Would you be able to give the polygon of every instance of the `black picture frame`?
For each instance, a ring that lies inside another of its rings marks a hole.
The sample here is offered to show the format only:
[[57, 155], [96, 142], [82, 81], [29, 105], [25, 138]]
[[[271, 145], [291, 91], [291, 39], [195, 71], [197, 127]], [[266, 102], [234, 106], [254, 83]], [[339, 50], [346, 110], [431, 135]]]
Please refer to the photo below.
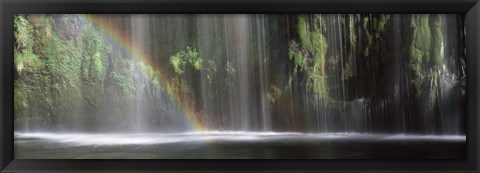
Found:
[[[167, 172], [175, 171], [180, 172], [279, 172], [329, 172], [333, 171], [352, 172], [369, 172], [373, 171], [390, 172], [479, 172], [479, 166], [479, 106], [479, 98], [480, 64], [478, 60], [480, 52], [480, 4], [478, 0], [242, 0], [114, 0], [2, 0], [0, 4], [1, 22], [0, 48], [1, 56], [0, 74], [1, 78], [0, 83], [1, 110], [0, 123], [0, 172], [59, 172], [74, 171], [78, 172], [93, 171], [113, 171], [136, 172], [146, 171]], [[13, 142], [14, 138], [13, 127], [13, 71], [13, 46], [14, 42], [13, 29], [13, 15], [21, 13], [70, 14], [86, 13], [103, 14], [138, 13], [282, 13], [453, 13], [466, 15], [467, 61], [467, 131], [468, 159], [464, 160], [129, 160], [44, 160], [14, 159]]]

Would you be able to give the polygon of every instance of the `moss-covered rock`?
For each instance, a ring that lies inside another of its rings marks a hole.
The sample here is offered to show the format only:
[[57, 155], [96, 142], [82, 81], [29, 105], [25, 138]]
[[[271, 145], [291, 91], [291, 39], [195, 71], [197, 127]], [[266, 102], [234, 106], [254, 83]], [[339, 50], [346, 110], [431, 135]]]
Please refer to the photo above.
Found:
[[420, 14], [422, 15], [412, 15], [411, 21], [412, 37], [412, 41], [409, 48], [409, 66], [412, 71], [413, 77], [411, 80], [411, 82], [415, 88], [416, 93], [417, 97], [421, 95], [427, 86], [432, 78], [428, 76], [433, 76], [436, 71], [435, 69], [441, 68], [443, 62], [443, 58], [441, 53], [443, 37], [440, 27], [440, 18], [436, 15]]
[[305, 72], [307, 79], [307, 88], [310, 89], [321, 98], [327, 98], [328, 94], [327, 77], [325, 71], [327, 49], [328, 45], [325, 37], [322, 33], [326, 30], [326, 23], [322, 16], [318, 14], [316, 15], [310, 16], [309, 20], [303, 15], [298, 17], [297, 29], [299, 37], [300, 43], [291, 42], [289, 50], [289, 55], [298, 70]]

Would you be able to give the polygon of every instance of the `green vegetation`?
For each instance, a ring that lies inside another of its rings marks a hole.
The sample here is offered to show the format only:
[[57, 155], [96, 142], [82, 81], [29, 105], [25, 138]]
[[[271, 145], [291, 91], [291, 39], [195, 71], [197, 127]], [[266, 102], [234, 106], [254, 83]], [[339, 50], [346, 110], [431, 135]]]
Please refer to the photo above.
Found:
[[198, 71], [202, 69], [203, 60], [200, 57], [198, 53], [196, 48], [192, 46], [190, 46], [185, 49], [187, 50], [183, 50], [170, 57], [170, 62], [172, 65], [175, 71], [178, 75], [182, 75], [185, 71], [186, 65], [191, 65], [195, 71]]
[[235, 67], [234, 67], [232, 62], [228, 61], [227, 61], [225, 69], [225, 71], [227, 75], [227, 77], [225, 79], [225, 83], [227, 86], [231, 87], [233, 86], [233, 82], [235, 75], [236, 70]]
[[15, 59], [14, 64], [18, 73], [27, 72], [32, 72], [43, 69], [45, 67], [44, 66], [43, 62], [39, 59], [37, 55], [35, 54], [30, 50], [25, 50], [21, 53], [18, 53], [16, 50], [14, 53]]
[[113, 72], [112, 71], [111, 76], [115, 83], [118, 88], [117, 89], [123, 93], [131, 93], [135, 92], [135, 88], [133, 82], [128, 75], [124, 73], [119, 73]]
[[95, 84], [101, 82], [105, 78], [107, 61], [105, 57], [108, 57], [111, 53], [112, 49], [110, 45], [105, 42], [104, 38], [100, 34], [93, 31], [94, 27], [90, 27], [87, 31], [83, 33], [83, 39], [85, 50], [83, 53], [82, 72], [82, 76], [83, 82], [90, 84]]
[[[363, 18], [363, 26], [364, 30], [366, 33], [367, 41], [366, 45], [364, 49], [364, 56], [367, 57], [370, 55], [370, 51], [374, 46], [374, 41], [383, 39], [382, 38], [382, 34], [384, 33], [385, 27], [388, 22], [390, 18], [390, 15], [386, 14], [381, 14], [373, 15], [369, 14], [371, 15], [365, 15]], [[368, 27], [373, 25], [373, 28]]]
[[432, 38], [433, 42], [432, 45], [433, 49], [432, 50], [433, 58], [434, 64], [438, 67], [442, 65], [443, 61], [442, 53], [441, 52], [442, 48], [443, 36], [441, 29], [441, 24], [440, 17], [437, 15], [433, 15], [431, 21], [430, 25], [432, 28]]
[[322, 98], [328, 98], [327, 76], [325, 72], [325, 65], [327, 49], [328, 45], [326, 39], [322, 34], [326, 23], [321, 15], [313, 15], [310, 20], [312, 21], [312, 25], [308, 22], [306, 16], [299, 16], [298, 19], [297, 29], [299, 36], [300, 41], [300, 45], [294, 42], [290, 43], [289, 53], [290, 59], [294, 61], [296, 68], [306, 73], [307, 81], [307, 88], [311, 89]]
[[277, 99], [279, 99], [282, 94], [282, 90], [275, 86], [276, 85], [271, 85], [270, 89], [267, 94], [267, 100], [271, 103], [275, 103]]
[[373, 23], [375, 34], [377, 38], [380, 38], [379, 34], [384, 31], [386, 24], [388, 21], [390, 17], [390, 15], [384, 14], [379, 14], [378, 17], [373, 18]]
[[304, 70], [306, 63], [305, 64], [305, 59], [303, 56], [299, 46], [296, 42], [292, 41], [289, 46], [289, 56], [291, 61], [292, 59], [295, 65], [295, 68], [300, 70]]
[[28, 20], [24, 16], [16, 15], [14, 21], [14, 35], [16, 39], [16, 43], [15, 47], [14, 56], [16, 57], [14, 60], [14, 64], [17, 71], [19, 73], [25, 72], [30, 73], [40, 70], [44, 69], [44, 65], [37, 55], [33, 53], [33, 46], [34, 42], [32, 38], [33, 29], [31, 25], [29, 25]]
[[208, 83], [212, 83], [213, 80], [217, 71], [217, 66], [215, 62], [216, 61], [210, 60], [208, 60], [207, 79], [210, 82]]
[[348, 34], [349, 34], [348, 36], [350, 39], [350, 43], [355, 47], [357, 47], [357, 43], [358, 39], [357, 33], [355, 29], [355, 23], [356, 23], [353, 16], [351, 14], [348, 19], [349, 19], [348, 26], [349, 31]]
[[25, 17], [21, 15], [16, 15], [14, 18], [14, 35], [16, 39], [16, 50], [21, 49], [31, 49], [33, 45], [33, 39], [31, 36], [33, 29], [26, 18], [27, 17]]
[[346, 62], [345, 68], [346, 69], [342, 70], [342, 80], [347, 80], [352, 77], [353, 77], [353, 66], [354, 66], [352, 61], [352, 57], [350, 55], [347, 59], [347, 64]]
[[410, 51], [409, 55], [410, 59], [409, 65], [412, 70], [414, 78], [411, 81], [414, 86], [416, 91], [416, 95], [419, 96], [423, 93], [423, 88], [426, 88], [433, 76], [436, 70], [432, 70], [440, 68], [443, 61], [443, 58], [441, 54], [441, 46], [443, 38], [440, 28], [440, 21], [438, 15], [412, 15], [411, 21], [412, 33], [412, 41], [410, 45]]
[[[94, 109], [98, 103], [98, 96], [103, 93], [98, 90], [103, 88], [107, 73], [108, 59], [112, 51], [112, 45], [107, 41], [105, 36], [92, 23], [76, 20], [74, 15], [66, 15], [56, 18], [46, 15], [16, 15], [14, 25], [15, 43], [14, 60], [16, 72], [19, 76], [15, 81], [15, 111], [18, 116], [42, 121], [43, 126], [60, 126], [60, 121], [71, 119], [76, 114], [81, 114], [82, 105], [91, 105]], [[130, 92], [134, 89], [132, 78], [114, 71], [109, 75], [122, 93]], [[23, 123], [19, 122], [27, 119], [19, 119], [16, 123]], [[65, 116], [72, 113], [72, 116]]]
[[228, 73], [226, 74], [233, 75], [234, 75], [236, 70], [235, 69], [235, 68], [231, 62], [227, 61], [226, 66], [226, 70], [224, 70]]

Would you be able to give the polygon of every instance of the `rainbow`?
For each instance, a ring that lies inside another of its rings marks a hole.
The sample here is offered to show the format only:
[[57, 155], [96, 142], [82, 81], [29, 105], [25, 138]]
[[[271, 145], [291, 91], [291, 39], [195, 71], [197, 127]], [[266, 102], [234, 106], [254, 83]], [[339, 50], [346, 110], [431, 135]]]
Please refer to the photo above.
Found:
[[[167, 86], [167, 81], [171, 80], [166, 70], [159, 67], [154, 67], [152, 60], [154, 59], [144, 48], [137, 46], [139, 44], [134, 44], [136, 40], [129, 38], [126, 34], [113, 24], [108, 21], [104, 18], [99, 15], [87, 14], [82, 14], [81, 17], [86, 20], [97, 26], [104, 33], [108, 36], [119, 45], [134, 58], [139, 60], [141, 64], [145, 71], [149, 73], [163, 86]], [[184, 99], [179, 93], [166, 89], [171, 99], [176, 103], [177, 107], [189, 122], [194, 129], [198, 131], [206, 131], [205, 127], [201, 120], [199, 119], [200, 115], [193, 110], [189, 105], [186, 99]]]

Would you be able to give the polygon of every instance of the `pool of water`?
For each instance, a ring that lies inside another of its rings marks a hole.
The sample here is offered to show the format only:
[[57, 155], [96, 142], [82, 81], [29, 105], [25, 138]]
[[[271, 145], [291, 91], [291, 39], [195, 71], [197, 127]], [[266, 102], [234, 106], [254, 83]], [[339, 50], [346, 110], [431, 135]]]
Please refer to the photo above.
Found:
[[344, 133], [322, 133], [318, 134], [286, 132], [282, 133], [274, 132], [229, 132], [211, 131], [209, 132], [174, 133], [167, 134], [149, 133], [122, 134], [117, 133], [15, 133], [15, 159], [22, 159], [462, 159], [466, 158], [466, 137], [454, 135], [407, 135]]

